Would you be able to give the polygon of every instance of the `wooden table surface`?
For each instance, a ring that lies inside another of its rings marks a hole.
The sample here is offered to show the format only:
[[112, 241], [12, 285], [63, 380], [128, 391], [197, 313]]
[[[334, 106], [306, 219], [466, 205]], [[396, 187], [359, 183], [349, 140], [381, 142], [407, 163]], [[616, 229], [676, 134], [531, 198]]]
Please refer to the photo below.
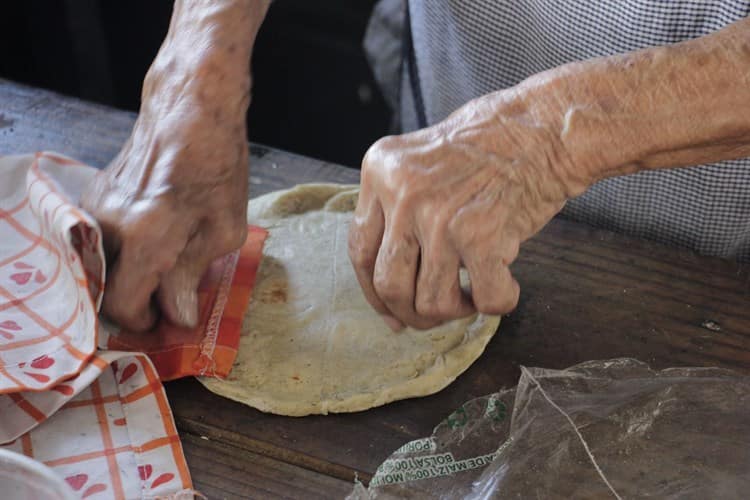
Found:
[[[513, 270], [522, 287], [519, 307], [503, 323], [481, 358], [449, 387], [434, 396], [397, 402], [362, 413], [294, 418], [268, 415], [210, 393], [192, 378], [165, 384], [196, 488], [211, 498], [340, 498], [350, 491], [355, 475], [366, 482], [384, 458], [406, 441], [429, 435], [433, 427], [464, 401], [516, 384], [520, 365], [561, 368], [586, 360], [626, 356], [637, 358], [659, 368], [671, 366], [720, 366], [750, 373], [750, 302], [748, 265], [699, 256], [688, 251], [620, 235], [556, 218], [538, 235], [523, 246]], [[0, 80], [0, 154], [53, 150], [99, 167], [105, 166], [128, 137], [135, 115]], [[252, 146], [250, 184], [252, 197], [306, 181], [357, 182], [359, 171], [259, 146]]]

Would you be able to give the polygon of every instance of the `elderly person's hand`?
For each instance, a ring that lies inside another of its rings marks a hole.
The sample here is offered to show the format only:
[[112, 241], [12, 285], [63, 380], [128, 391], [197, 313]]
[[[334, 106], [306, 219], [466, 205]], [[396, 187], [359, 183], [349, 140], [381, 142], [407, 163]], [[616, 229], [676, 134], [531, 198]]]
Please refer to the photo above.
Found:
[[105, 314], [125, 327], [134, 330], [145, 330], [152, 326], [160, 312], [177, 325], [194, 326], [198, 318], [197, 289], [200, 280], [211, 261], [238, 248], [246, 236], [246, 205], [248, 194], [248, 148], [246, 134], [246, 111], [248, 106], [250, 81], [248, 64], [253, 40], [268, 3], [253, 0], [217, 3], [184, 0], [176, 2], [170, 31], [144, 82], [141, 110], [130, 138], [116, 159], [95, 179], [82, 198], [82, 206], [95, 216], [102, 228], [109, 267], [103, 306]]
[[[690, 165], [750, 155], [750, 88], [747, 84], [750, 64], [750, 20], [746, 19], [710, 36], [685, 43], [564, 66], [529, 78], [518, 86], [476, 99], [436, 125], [413, 133], [381, 139], [370, 148], [363, 161], [361, 191], [349, 238], [349, 253], [366, 298], [395, 330], [405, 325], [424, 329], [477, 311], [496, 314], [510, 312], [518, 302], [519, 288], [509, 269], [522, 243], [533, 235], [562, 208], [566, 200], [581, 193], [593, 183], [603, 178], [648, 169]], [[461, 289], [458, 271], [463, 267], [469, 272], [470, 290]]]
[[[437, 125], [409, 134], [384, 138], [371, 147], [363, 161], [361, 191], [354, 221], [350, 230], [350, 255], [366, 298], [397, 329], [401, 323], [422, 329], [477, 311], [494, 314], [506, 313], [515, 308], [520, 290], [509, 269], [518, 252], [520, 244], [536, 232], [559, 211], [567, 198], [581, 191], [586, 183], [572, 174], [572, 159], [559, 138], [552, 115], [541, 113], [541, 104], [525, 101], [525, 90], [515, 89], [474, 100]], [[462, 290], [458, 272], [462, 266], [469, 272], [471, 291]]]

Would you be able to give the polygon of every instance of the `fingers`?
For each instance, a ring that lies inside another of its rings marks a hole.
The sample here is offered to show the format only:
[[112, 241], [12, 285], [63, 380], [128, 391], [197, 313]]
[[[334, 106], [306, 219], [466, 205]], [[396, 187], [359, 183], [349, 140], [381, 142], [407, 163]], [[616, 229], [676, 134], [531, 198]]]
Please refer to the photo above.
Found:
[[159, 272], [150, 269], [151, 263], [140, 248], [134, 248], [131, 242], [123, 242], [122, 236], [115, 224], [110, 224], [106, 217], [99, 220], [103, 236], [103, 243], [107, 266], [107, 273], [101, 309], [103, 314], [126, 330], [138, 332], [150, 329], [156, 322], [158, 315], [151, 298], [159, 283]]
[[393, 317], [389, 309], [380, 298], [373, 283], [374, 269], [383, 237], [385, 224], [382, 209], [376, 201], [369, 199], [364, 188], [360, 195], [354, 217], [349, 229], [348, 242], [348, 253], [364, 295], [369, 304], [380, 314], [391, 329], [395, 331], [400, 330], [404, 326], [400, 321]]
[[119, 211], [99, 210], [98, 217], [104, 232], [104, 239], [110, 241], [109, 255], [110, 271], [106, 281], [103, 303], [103, 313], [124, 328], [133, 331], [144, 331], [153, 327], [158, 318], [158, 310], [152, 300], [164, 273], [174, 266], [187, 243], [191, 228], [175, 222], [174, 211], [170, 202], [159, 205], [143, 203], [125, 216]]
[[432, 244], [430, 245], [423, 245], [417, 282], [415, 304], [416, 312], [422, 317], [442, 321], [447, 321], [467, 316], [476, 312], [471, 298], [462, 290], [459, 277], [460, 257], [449, 245]]
[[471, 293], [473, 304], [477, 311], [484, 314], [499, 315], [508, 313], [515, 308], [519, 300], [520, 288], [510, 271], [500, 258], [490, 259], [474, 256], [469, 256], [465, 262], [471, 280]]
[[375, 264], [373, 279], [373, 285], [379, 298], [388, 309], [392, 315], [405, 324], [418, 329], [425, 329], [436, 325], [439, 321], [420, 316], [415, 309], [416, 281], [420, 255], [420, 246], [416, 238], [406, 228], [400, 230], [398, 221], [394, 225], [386, 228]]
[[467, 220], [456, 219], [449, 230], [451, 238], [469, 275], [471, 289], [470, 294], [475, 309], [480, 313], [498, 315], [509, 313], [515, 308], [519, 300], [520, 288], [510, 271], [509, 266], [518, 255], [520, 240], [507, 224], [505, 214], [501, 213], [494, 217], [489, 225], [482, 218], [480, 212], [466, 210], [463, 215], [471, 217]]
[[233, 227], [220, 227], [214, 224], [210, 229], [206, 228], [198, 231], [188, 242], [174, 266], [163, 275], [157, 291], [157, 300], [162, 312], [170, 322], [176, 325], [193, 329], [198, 324], [200, 317], [198, 298], [198, 288], [202, 279], [212, 262], [216, 259], [233, 251], [244, 243], [247, 235], [247, 226], [243, 224]]
[[459, 278], [460, 259], [457, 253], [449, 249], [447, 245], [433, 244], [420, 248], [420, 244], [404, 221], [395, 216], [390, 217], [388, 229], [381, 206], [362, 192], [349, 233], [349, 254], [358, 280], [367, 300], [375, 310], [379, 312], [392, 330], [397, 331], [406, 325], [419, 329], [431, 328], [442, 322], [466, 316], [475, 312], [472, 302], [461, 289]]
[[151, 301], [152, 294], [157, 288], [159, 281], [158, 274], [144, 275], [138, 279], [135, 274], [128, 269], [128, 265], [119, 259], [113, 267], [108, 278], [102, 302], [102, 310], [104, 314], [124, 329], [137, 332], [145, 331], [153, 327], [158, 317], [157, 311]]
[[164, 274], [157, 290], [157, 301], [164, 316], [175, 325], [191, 328], [195, 327], [199, 320], [198, 287], [201, 279], [212, 261], [212, 255], [208, 255], [200, 248], [202, 239], [193, 238], [179, 258], [175, 266]]
[[103, 312], [122, 327], [132, 331], [144, 331], [152, 328], [158, 318], [158, 313], [152, 301], [152, 297], [159, 285], [163, 270], [171, 268], [187, 238], [176, 234], [168, 235], [163, 239], [158, 239], [163, 243], [161, 248], [147, 248], [143, 243], [150, 240], [136, 232], [131, 236], [122, 237], [122, 245], [107, 280], [103, 301]]

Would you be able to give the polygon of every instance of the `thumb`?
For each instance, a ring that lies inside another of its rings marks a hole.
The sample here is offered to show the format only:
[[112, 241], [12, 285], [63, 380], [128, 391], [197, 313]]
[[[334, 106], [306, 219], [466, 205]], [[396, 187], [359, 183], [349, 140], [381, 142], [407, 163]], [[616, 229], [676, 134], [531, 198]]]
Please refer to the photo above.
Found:
[[157, 293], [157, 297], [162, 313], [169, 321], [178, 326], [193, 328], [197, 325], [199, 317], [197, 288], [203, 273], [197, 272], [195, 266], [182, 266], [178, 265], [164, 277]]
[[157, 299], [162, 312], [170, 322], [178, 326], [193, 328], [197, 325], [199, 320], [198, 287], [202, 278], [214, 257], [212, 253], [198, 250], [193, 240], [187, 246], [174, 267], [163, 276], [157, 294]]
[[245, 240], [247, 233], [247, 226], [243, 223], [238, 226], [239, 230], [233, 230], [224, 225], [214, 223], [196, 232], [188, 242], [173, 268], [163, 275], [157, 295], [157, 299], [165, 316], [174, 324], [192, 328], [196, 326], [199, 320], [198, 287], [203, 277], [213, 260], [239, 248]]

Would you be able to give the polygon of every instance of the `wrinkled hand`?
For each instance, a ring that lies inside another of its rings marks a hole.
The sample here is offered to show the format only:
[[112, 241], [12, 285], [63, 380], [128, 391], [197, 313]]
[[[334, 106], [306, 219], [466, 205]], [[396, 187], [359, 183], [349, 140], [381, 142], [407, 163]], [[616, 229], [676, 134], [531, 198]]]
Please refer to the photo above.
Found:
[[[509, 266], [517, 256], [520, 244], [534, 234], [561, 209], [567, 198], [584, 189], [570, 173], [570, 160], [559, 140], [561, 124], [528, 105], [521, 91], [507, 90], [471, 102], [437, 125], [405, 135], [383, 138], [371, 147], [363, 160], [360, 195], [349, 237], [349, 254], [366, 298], [395, 331], [405, 325], [423, 329], [479, 311], [491, 314], [506, 314], [516, 306], [519, 296], [519, 286], [512, 276]], [[471, 290], [463, 290], [458, 276], [462, 267], [468, 271]]]
[[229, 97], [210, 84], [197, 84], [194, 78], [183, 81], [166, 73], [152, 71], [144, 86], [143, 105], [130, 139], [112, 163], [96, 177], [82, 198], [82, 206], [96, 217], [102, 228], [109, 267], [103, 306], [104, 314], [129, 329], [139, 331], [151, 328], [160, 312], [177, 325], [194, 326], [198, 319], [197, 286], [211, 261], [234, 250], [242, 244], [246, 235], [247, 170], [248, 152], [245, 121], [248, 97], [247, 86]]

